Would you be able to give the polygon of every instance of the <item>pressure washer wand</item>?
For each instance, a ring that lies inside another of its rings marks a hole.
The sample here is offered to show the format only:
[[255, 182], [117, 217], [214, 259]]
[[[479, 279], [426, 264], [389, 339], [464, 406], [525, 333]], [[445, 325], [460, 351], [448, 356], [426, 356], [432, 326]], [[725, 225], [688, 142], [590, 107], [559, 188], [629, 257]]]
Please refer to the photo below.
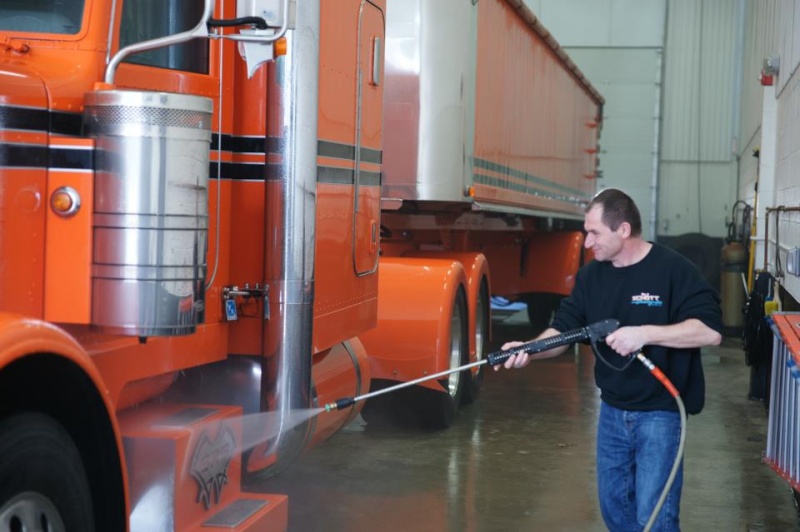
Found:
[[484, 359], [452, 369], [426, 376], [389, 387], [364, 394], [359, 396], [342, 398], [325, 405], [325, 411], [329, 412], [335, 410], [339, 410], [351, 406], [356, 402], [411, 386], [430, 380], [449, 375], [456, 372], [462, 371], [485, 364], [488, 361]]
[[505, 351], [498, 351], [491, 353], [484, 359], [455, 368], [430, 375], [358, 396], [342, 398], [325, 405], [324, 409], [328, 412], [345, 408], [351, 406], [356, 402], [431, 380], [476, 367], [487, 363], [492, 366], [505, 362], [510, 356], [526, 352], [531, 354], [578, 342], [589, 340], [594, 343], [615, 331], [619, 326], [619, 321], [611, 319], [607, 319], [590, 325], [561, 334], [527, 343]]

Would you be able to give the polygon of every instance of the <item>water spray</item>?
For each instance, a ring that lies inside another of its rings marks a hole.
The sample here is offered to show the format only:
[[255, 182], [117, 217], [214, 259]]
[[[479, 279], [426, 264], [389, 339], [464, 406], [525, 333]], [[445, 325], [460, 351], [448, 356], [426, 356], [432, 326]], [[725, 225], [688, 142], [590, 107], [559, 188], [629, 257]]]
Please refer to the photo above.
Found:
[[584, 327], [551, 337], [526, 343], [508, 350], [489, 353], [485, 359], [402, 383], [386, 388], [358, 396], [341, 398], [324, 406], [325, 411], [329, 412], [346, 408], [360, 401], [388, 393], [434, 379], [444, 377], [453, 373], [467, 370], [487, 363], [493, 367], [504, 362], [510, 357], [525, 352], [531, 354], [578, 342], [589, 341], [593, 344], [615, 331], [619, 326], [619, 321], [611, 319], [607, 319]]

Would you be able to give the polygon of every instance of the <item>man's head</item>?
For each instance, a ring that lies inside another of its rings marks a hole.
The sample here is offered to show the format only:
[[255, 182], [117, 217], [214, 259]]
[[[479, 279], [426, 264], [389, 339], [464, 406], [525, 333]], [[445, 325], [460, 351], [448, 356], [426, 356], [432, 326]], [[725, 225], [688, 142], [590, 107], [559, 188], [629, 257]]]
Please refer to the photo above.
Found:
[[626, 246], [630, 252], [629, 242], [641, 242], [641, 217], [637, 207], [634, 202], [628, 195], [617, 189], [606, 189], [597, 194], [586, 208], [584, 227], [587, 233], [585, 247], [592, 250], [597, 261], [610, 261], [616, 265], [627, 264], [630, 253], [626, 252]]

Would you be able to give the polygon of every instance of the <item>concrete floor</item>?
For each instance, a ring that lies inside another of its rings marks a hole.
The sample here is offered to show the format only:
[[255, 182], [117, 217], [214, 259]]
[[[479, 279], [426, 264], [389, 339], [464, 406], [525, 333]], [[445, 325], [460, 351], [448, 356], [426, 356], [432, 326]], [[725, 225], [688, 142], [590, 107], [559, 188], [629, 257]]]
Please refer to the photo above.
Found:
[[[410, 426], [355, 423], [306, 455], [279, 476], [258, 487], [258, 491], [289, 494], [291, 532], [376, 531], [605, 531], [596, 499], [594, 445], [599, 396], [592, 379], [593, 355], [583, 351], [536, 363], [521, 371], [487, 372], [480, 401], [460, 411], [453, 428], [431, 433]], [[766, 443], [767, 414], [763, 403], [748, 400], [749, 374], [736, 340], [730, 339], [722, 347], [704, 350], [707, 391], [705, 411], [689, 420], [685, 461], [685, 481], [681, 507], [682, 530], [689, 531], [800, 531], [800, 522], [790, 486], [760, 460]], [[495, 319], [493, 349], [506, 340], [529, 337], [526, 320], [515, 314], [504, 321]]]

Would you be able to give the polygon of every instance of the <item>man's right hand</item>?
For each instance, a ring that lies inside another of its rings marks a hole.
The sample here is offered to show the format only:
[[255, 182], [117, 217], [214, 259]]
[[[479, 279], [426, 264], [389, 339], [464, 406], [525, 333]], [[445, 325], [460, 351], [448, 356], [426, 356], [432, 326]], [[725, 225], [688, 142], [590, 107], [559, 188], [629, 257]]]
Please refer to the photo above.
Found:
[[[519, 369], [527, 366], [531, 360], [549, 358], [556, 356], [566, 351], [569, 347], [565, 345], [537, 353], [534, 355], [526, 352], [511, 356], [501, 365], [508, 369], [514, 368]], [[535, 340], [539, 340], [561, 334], [559, 331], [551, 327], [544, 331], [533, 340], [526, 342], [514, 341], [503, 344], [500, 350], [505, 351]], [[494, 366], [495, 371], [499, 370], [500, 364]]]
[[[511, 355], [501, 366], [507, 369], [517, 368], [518, 369], [527, 366], [531, 359], [530, 358], [529, 354], [524, 352], [516, 355]], [[508, 342], [502, 345], [501, 350], [504, 351], [517, 347], [524, 344], [524, 342], [516, 341]], [[497, 371], [500, 369], [501, 365], [494, 366], [494, 370]]]

